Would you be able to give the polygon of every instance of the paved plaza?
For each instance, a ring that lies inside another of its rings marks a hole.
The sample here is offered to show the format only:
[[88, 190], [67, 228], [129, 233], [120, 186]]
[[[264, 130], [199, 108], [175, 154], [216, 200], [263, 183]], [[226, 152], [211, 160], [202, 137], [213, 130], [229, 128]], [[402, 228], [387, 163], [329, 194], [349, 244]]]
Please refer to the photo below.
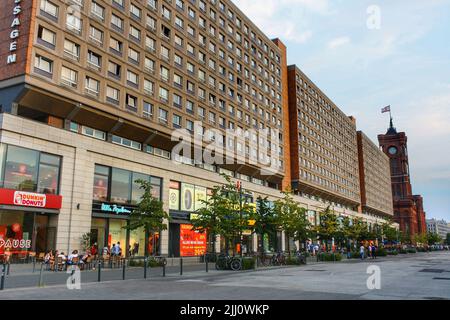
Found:
[[[133, 300], [138, 299], [161, 300], [171, 299], [178, 300], [221, 300], [322, 299], [386, 299], [391, 300], [418, 299], [435, 300], [450, 299], [450, 252], [445, 252], [421, 253], [395, 256], [363, 261], [351, 260], [338, 263], [322, 263], [297, 267], [288, 267], [253, 270], [238, 272], [209, 270], [206, 274], [203, 265], [186, 267], [181, 276], [177, 267], [168, 268], [166, 277], [162, 277], [161, 268], [150, 270], [147, 279], [143, 279], [142, 269], [138, 268], [127, 270], [128, 280], [120, 280], [122, 275], [121, 270], [108, 270], [103, 273], [101, 283], [95, 282], [96, 272], [82, 272], [81, 290], [70, 290], [63, 284], [69, 275], [62, 273], [45, 273], [46, 285], [42, 289], [34, 285], [26, 287], [29, 276], [36, 284], [37, 274], [20, 273], [15, 275], [11, 274], [7, 279], [8, 286], [0, 294], [0, 299], [60, 299], [67, 300], [78, 299], [82, 300], [101, 299]], [[371, 275], [366, 272], [371, 265], [377, 265], [381, 273], [381, 289], [368, 290], [367, 280]], [[17, 287], [11, 288], [15, 283]]]

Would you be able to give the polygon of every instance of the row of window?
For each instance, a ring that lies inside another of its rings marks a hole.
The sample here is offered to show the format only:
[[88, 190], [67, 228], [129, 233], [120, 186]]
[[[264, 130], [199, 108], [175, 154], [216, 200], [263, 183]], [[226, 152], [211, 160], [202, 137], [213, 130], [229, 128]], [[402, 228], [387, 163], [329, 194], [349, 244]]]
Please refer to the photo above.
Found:
[[[103, 32], [90, 24], [90, 32], [89, 39], [90, 39], [99, 44], [103, 44]], [[81, 28], [82, 23], [81, 19], [73, 15], [67, 14], [71, 17], [65, 22], [68, 23], [70, 28], [74, 27]], [[110, 38], [110, 48], [118, 52], [121, 52], [123, 45], [123, 41], [120, 41], [114, 38]], [[155, 51], [155, 40], [150, 37], [146, 36], [146, 47], [151, 51]], [[130, 54], [138, 61], [139, 57], [139, 53], [135, 50], [131, 48], [132, 52]], [[167, 34], [170, 38], [170, 30], [162, 25], [162, 35]], [[282, 96], [278, 93], [279, 94], [275, 94], [275, 92], [272, 88], [272, 96], [280, 100]], [[161, 50], [161, 57], [168, 57], [167, 52], [165, 53], [167, 49]], [[280, 80], [277, 80], [276, 83], [279, 89], [281, 88], [281, 84]], [[229, 57], [228, 62], [234, 65], [234, 59], [230, 58]], [[199, 53], [199, 58], [201, 62], [203, 58], [204, 60], [203, 54]], [[252, 73], [252, 81], [256, 82], [256, 76]], [[258, 84], [263, 88], [263, 82], [260, 80], [258, 80]], [[270, 78], [269, 77], [267, 71], [264, 72], [266, 79]], [[264, 87], [267, 93], [269, 90], [267, 83]], [[242, 67], [240, 64], [239, 64], [237, 64], [238, 69], [239, 73]], [[275, 78], [272, 76], [271, 80], [273, 85], [275, 83]], [[209, 65], [213, 64], [214, 67], [214, 61], [210, 59], [209, 61]], [[246, 76], [249, 77], [250, 72], [246, 69]], [[230, 73], [229, 78], [233, 80], [234, 75]], [[133, 35], [135, 36], [139, 35], [137, 39], [140, 39], [140, 33]], [[192, 53], [195, 57], [193, 45], [192, 48]], [[262, 68], [260, 67], [257, 69], [262, 73]], [[252, 60], [252, 65], [257, 63], [253, 60]], [[137, 29], [131, 29], [130, 33], [132, 31]], [[188, 45], [188, 54], [190, 49]], [[79, 31], [82, 29], [76, 29]]]
[[161, 199], [162, 195], [162, 179], [160, 178], [141, 173], [131, 172], [131, 171], [99, 165], [95, 165], [93, 192], [93, 200], [100, 202], [110, 202], [120, 204], [124, 204], [135, 205], [139, 203], [144, 193], [138, 180], [148, 181], [152, 187], [151, 191], [154, 198]]
[[[77, 88], [78, 78], [78, 72], [74, 70], [64, 66], [61, 75], [61, 82], [73, 88]], [[38, 56], [35, 62], [35, 66], [40, 70], [44, 71], [50, 75], [53, 71], [53, 63], [50, 59]], [[87, 76], [85, 89], [87, 93], [98, 97], [100, 90], [100, 81]], [[273, 125], [282, 126], [281, 119], [277, 119], [273, 114], [271, 119], [270, 114], [261, 107], [257, 108], [256, 103], [251, 104], [254, 113], [259, 109], [259, 115], [263, 118], [265, 112], [266, 121], [272, 121]], [[75, 56], [79, 59], [80, 47], [69, 40], [65, 39], [64, 46], [64, 52], [69, 53], [71, 57]], [[121, 77], [121, 66], [110, 60], [108, 63], [108, 75], [118, 79]], [[138, 88], [140, 82], [138, 74], [130, 70], [127, 70], [127, 84], [132, 87]], [[107, 97], [109, 101], [118, 104], [120, 99], [119, 94], [120, 90], [112, 87], [107, 87]], [[101, 57], [88, 49], [87, 59], [89, 64], [100, 68], [101, 62]], [[155, 83], [148, 79], [144, 78], [143, 82], [144, 92], [148, 95], [153, 95], [154, 91]], [[218, 103], [220, 108], [224, 111], [226, 103], [223, 99], [218, 99], [214, 94], [210, 93], [209, 98], [210, 105], [214, 106]], [[49, 38], [47, 29], [39, 27], [38, 38], [44, 41], [54, 41], [54, 37]], [[159, 93], [159, 98], [164, 102], [169, 102], [169, 90], [160, 86]], [[138, 103], [137, 98], [131, 95], [127, 95], [127, 104], [132, 110], [137, 108]], [[173, 76], [174, 85], [183, 90], [183, 78], [175, 72]], [[168, 82], [169, 76], [169, 69], [161, 65], [160, 71], [160, 75], [162, 79]], [[182, 97], [174, 92], [173, 97], [173, 102], [174, 106], [181, 107], [182, 103]], [[192, 81], [187, 81], [187, 91], [194, 94], [195, 85]], [[153, 70], [155, 62], [146, 58], [146, 69]], [[199, 87], [198, 94], [200, 99], [205, 100], [206, 96], [206, 91]], [[230, 105], [229, 109], [230, 115], [235, 116], [234, 107]], [[210, 85], [215, 87], [215, 79], [210, 76]], [[250, 100], [246, 99], [244, 105], [250, 109]], [[219, 91], [225, 91], [224, 85], [220, 82]], [[238, 93], [238, 102], [242, 102], [242, 96]], [[229, 89], [229, 95], [234, 96], [233, 90]], [[281, 113], [281, 107], [278, 105], [277, 113]], [[199, 70], [199, 79], [203, 78]], [[238, 111], [237, 116], [242, 115], [242, 112]], [[267, 97], [266, 105], [270, 104]], [[272, 103], [272, 109], [276, 105]], [[248, 125], [251, 121], [247, 120]], [[257, 94], [253, 91], [253, 95]], [[256, 126], [255, 122], [252, 126]]]

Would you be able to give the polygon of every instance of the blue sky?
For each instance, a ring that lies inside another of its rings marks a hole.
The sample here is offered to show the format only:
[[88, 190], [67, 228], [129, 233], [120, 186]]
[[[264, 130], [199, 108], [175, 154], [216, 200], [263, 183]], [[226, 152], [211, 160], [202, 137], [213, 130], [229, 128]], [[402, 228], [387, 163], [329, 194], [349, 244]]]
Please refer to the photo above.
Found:
[[[410, 168], [414, 194], [423, 194], [427, 218], [443, 218], [450, 222], [450, 0], [381, 0], [234, 0], [235, 4], [264, 32], [271, 38], [279, 37], [288, 47], [288, 64], [297, 64], [345, 113], [356, 117], [358, 129], [363, 131], [377, 144], [377, 134], [386, 132], [389, 122], [388, 114], [381, 114], [381, 108], [391, 104], [395, 126], [398, 131], [405, 131], [408, 137]], [[379, 29], [367, 27], [367, 20], [374, 17], [367, 9], [375, 4], [380, 11]]]

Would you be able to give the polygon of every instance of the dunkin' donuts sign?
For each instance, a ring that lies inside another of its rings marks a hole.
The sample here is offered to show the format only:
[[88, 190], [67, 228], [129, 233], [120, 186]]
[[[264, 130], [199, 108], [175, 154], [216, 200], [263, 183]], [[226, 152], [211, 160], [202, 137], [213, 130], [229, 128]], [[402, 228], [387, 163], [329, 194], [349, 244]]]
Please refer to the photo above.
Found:
[[9, 205], [21, 207], [30, 207], [50, 209], [61, 209], [62, 203], [62, 197], [58, 195], [47, 194], [43, 194], [28, 192], [21, 191], [17, 190], [5, 189], [0, 188], [0, 205]]
[[42, 194], [29, 193], [25, 192], [17, 191], [14, 194], [14, 205], [25, 206], [38, 207], [45, 208], [46, 206], [46, 195]]

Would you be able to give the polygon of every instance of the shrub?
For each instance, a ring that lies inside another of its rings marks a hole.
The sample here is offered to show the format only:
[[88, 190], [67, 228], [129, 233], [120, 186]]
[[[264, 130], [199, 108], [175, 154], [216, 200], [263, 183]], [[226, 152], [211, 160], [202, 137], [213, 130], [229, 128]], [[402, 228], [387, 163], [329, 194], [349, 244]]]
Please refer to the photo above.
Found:
[[417, 250], [414, 248], [409, 248], [408, 250], [407, 248], [407, 253], [417, 253]]
[[398, 255], [398, 251], [396, 250], [389, 250], [388, 252], [387, 250], [387, 255]]
[[255, 260], [256, 259], [248, 257], [250, 258], [243, 258], [242, 261], [242, 270], [247, 270], [254, 269], [255, 265]]
[[376, 256], [387, 256], [387, 252], [384, 248], [380, 248], [376, 250]]
[[400, 249], [399, 252], [401, 254], [407, 254], [408, 252], [408, 251], [404, 249]]
[[286, 260], [286, 264], [289, 265], [300, 265], [300, 260], [296, 257], [290, 256], [292, 257], [287, 257]]
[[319, 259], [319, 261], [341, 261], [342, 259], [342, 255], [338, 253], [337, 254], [333, 253], [327, 253], [323, 252], [318, 255]]

